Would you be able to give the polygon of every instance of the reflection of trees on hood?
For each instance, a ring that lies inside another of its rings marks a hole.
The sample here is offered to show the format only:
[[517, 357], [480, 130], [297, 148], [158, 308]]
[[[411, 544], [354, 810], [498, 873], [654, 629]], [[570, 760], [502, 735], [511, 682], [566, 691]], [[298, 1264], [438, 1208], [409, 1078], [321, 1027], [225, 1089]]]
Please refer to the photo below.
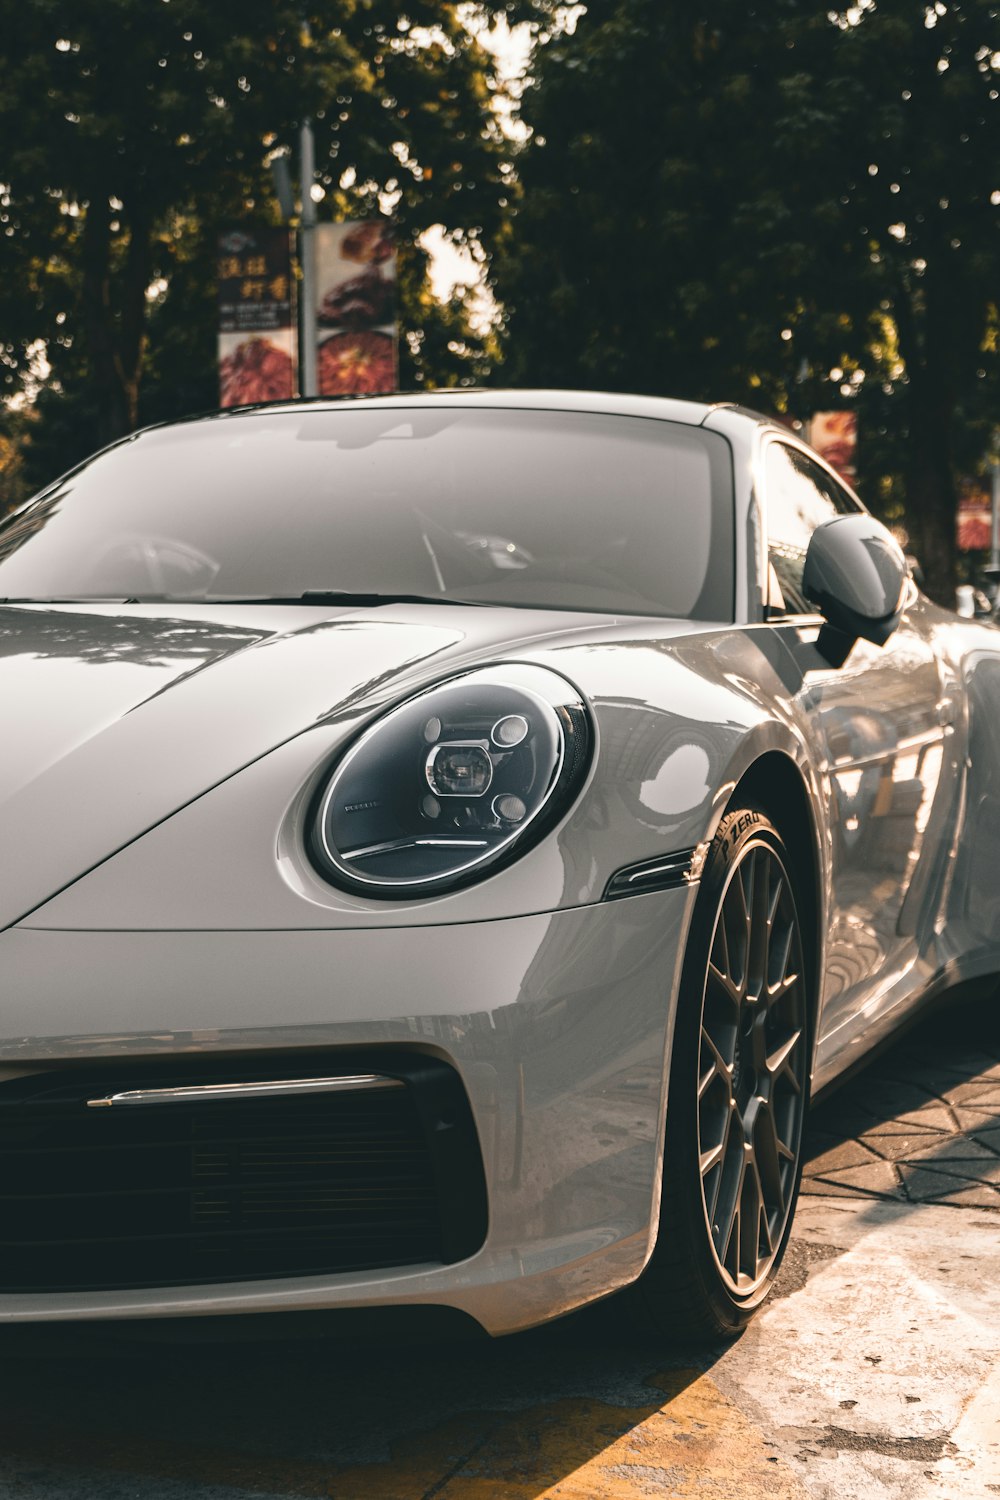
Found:
[[127, 663], [161, 668], [176, 664], [201, 666], [266, 638], [268, 631], [168, 618], [153, 619], [118, 615], [84, 614], [72, 609], [18, 609], [13, 607], [0, 610], [0, 656], [64, 657], [91, 664]]
[[[405, 675], [407, 668], [415, 667], [448, 650], [460, 642], [461, 636], [457, 631], [442, 632], [441, 644], [431, 649], [416, 650], [360, 684], [326, 713], [320, 715], [320, 721], [330, 724], [347, 722], [355, 718], [362, 705], [371, 710], [382, 707], [399, 696], [399, 679]], [[337, 634], [364, 633], [372, 629], [372, 622], [359, 620], [336, 621], [332, 628]], [[322, 621], [297, 633], [301, 636], [331, 630], [331, 621]], [[380, 634], [395, 625], [406, 634], [411, 634], [411, 627], [397, 622], [388, 622], [379, 620], [376, 628]], [[415, 691], [412, 684], [406, 691]]]

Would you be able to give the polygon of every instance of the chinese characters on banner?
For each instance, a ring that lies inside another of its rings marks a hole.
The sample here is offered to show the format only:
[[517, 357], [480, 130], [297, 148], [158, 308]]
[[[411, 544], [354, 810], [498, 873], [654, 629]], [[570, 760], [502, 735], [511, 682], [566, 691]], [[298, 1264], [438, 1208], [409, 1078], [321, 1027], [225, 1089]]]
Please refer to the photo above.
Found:
[[317, 369], [319, 394], [326, 396], [390, 392], [397, 388], [396, 263], [390, 227], [384, 220], [375, 219], [337, 225], [323, 224], [315, 228], [317, 279]]
[[809, 430], [809, 443], [841, 477], [853, 486], [856, 481], [857, 419], [855, 412], [841, 410], [815, 413], [811, 419]]
[[220, 405], [224, 407], [261, 401], [289, 399], [295, 395], [295, 342], [289, 233], [283, 228], [245, 226], [224, 231], [218, 236], [218, 284]]

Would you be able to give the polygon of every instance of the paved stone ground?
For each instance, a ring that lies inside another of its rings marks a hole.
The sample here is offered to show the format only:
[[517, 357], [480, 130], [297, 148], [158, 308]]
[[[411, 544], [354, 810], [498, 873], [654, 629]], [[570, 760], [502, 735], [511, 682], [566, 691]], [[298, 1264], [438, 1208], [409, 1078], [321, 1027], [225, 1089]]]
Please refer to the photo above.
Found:
[[809, 1159], [804, 1177], [804, 1194], [873, 1198], [914, 1203], [933, 1203], [1000, 1211], [1000, 1030], [993, 1021], [1000, 1008], [991, 1003], [970, 1008], [966, 1014], [944, 1011], [932, 1017], [813, 1112], [809, 1126]]

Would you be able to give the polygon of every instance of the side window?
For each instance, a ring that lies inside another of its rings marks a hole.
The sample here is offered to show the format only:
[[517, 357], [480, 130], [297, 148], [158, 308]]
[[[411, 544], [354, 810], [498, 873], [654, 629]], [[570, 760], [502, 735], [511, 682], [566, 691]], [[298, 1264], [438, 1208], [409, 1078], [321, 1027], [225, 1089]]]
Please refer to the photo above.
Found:
[[769, 584], [769, 604], [771, 608], [790, 613], [812, 614], [816, 611], [802, 593], [802, 575], [806, 553], [812, 533], [820, 524], [840, 514], [855, 512], [856, 507], [847, 494], [804, 454], [780, 442], [771, 442], [765, 452], [765, 499], [768, 534]]

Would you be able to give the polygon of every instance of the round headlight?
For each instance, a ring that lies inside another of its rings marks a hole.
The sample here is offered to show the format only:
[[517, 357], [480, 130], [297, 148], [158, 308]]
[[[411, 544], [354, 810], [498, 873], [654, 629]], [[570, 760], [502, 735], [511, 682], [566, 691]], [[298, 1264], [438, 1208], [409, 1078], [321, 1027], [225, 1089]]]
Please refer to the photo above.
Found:
[[417, 695], [389, 712], [361, 735], [336, 766], [321, 795], [311, 831], [311, 849], [325, 878], [370, 895], [408, 896], [452, 889], [486, 874], [529, 848], [565, 811], [579, 790], [589, 762], [592, 738], [588, 716], [578, 691], [549, 669], [517, 664], [472, 671]]

